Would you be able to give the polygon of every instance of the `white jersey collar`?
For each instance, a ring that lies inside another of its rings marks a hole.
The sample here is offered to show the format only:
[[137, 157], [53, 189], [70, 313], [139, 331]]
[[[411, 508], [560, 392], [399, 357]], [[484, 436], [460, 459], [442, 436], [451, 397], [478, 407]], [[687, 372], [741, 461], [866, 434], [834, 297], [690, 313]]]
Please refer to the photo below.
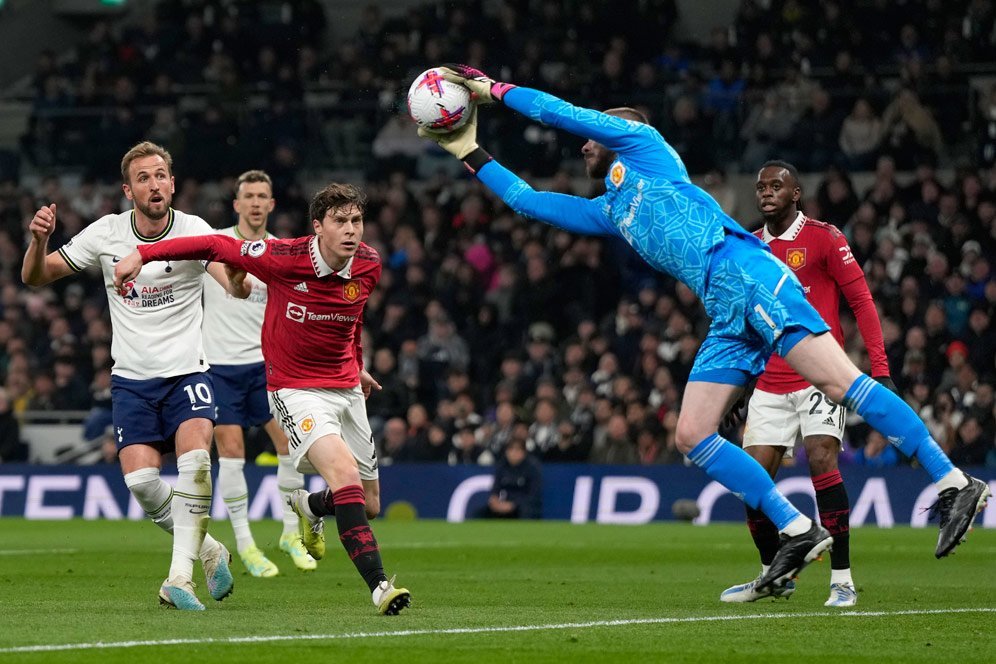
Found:
[[318, 244], [318, 236], [316, 235], [311, 238], [309, 245], [310, 256], [317, 276], [324, 277], [334, 273], [344, 279], [351, 279], [351, 268], [355, 256], [349, 258], [343, 268], [338, 271], [335, 270], [325, 261], [320, 252]]
[[796, 239], [800, 233], [805, 223], [805, 217], [800, 210], [793, 222], [780, 236], [775, 237], [770, 233], [766, 224], [763, 227], [762, 239], [767, 245], [775, 239], [786, 241], [791, 241]]

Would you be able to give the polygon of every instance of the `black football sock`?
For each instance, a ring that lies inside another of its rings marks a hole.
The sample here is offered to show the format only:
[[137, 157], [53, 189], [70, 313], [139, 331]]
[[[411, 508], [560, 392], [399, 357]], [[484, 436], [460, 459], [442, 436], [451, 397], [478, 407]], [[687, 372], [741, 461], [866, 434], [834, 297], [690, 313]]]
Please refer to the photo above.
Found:
[[323, 517], [335, 514], [335, 505], [332, 493], [330, 489], [325, 490], [309, 494], [308, 499], [309, 508], [316, 517]]
[[774, 524], [762, 511], [746, 506], [747, 524], [763, 565], [769, 566], [773, 560], [779, 548], [779, 533]]
[[835, 539], [830, 553], [831, 559], [831, 569], [837, 570], [850, 568], [849, 551], [849, 500], [839, 470], [812, 477], [821, 524]]
[[333, 493], [333, 500], [336, 506], [335, 513], [340, 540], [352, 561], [372, 592], [380, 582], [386, 579], [377, 542], [369, 525], [365, 509], [365, 495], [361, 485], [353, 485], [341, 488]]

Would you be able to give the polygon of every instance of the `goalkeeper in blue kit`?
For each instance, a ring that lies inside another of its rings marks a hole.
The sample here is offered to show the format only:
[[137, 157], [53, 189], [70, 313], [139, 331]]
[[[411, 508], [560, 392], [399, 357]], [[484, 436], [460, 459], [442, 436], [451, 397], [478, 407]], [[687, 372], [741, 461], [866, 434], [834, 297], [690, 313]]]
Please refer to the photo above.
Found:
[[[914, 412], [894, 393], [857, 369], [829, 332], [828, 327], [806, 299], [800, 283], [783, 263], [774, 258], [767, 246], [724, 213], [714, 199], [691, 182], [679, 155], [637, 109], [617, 108], [603, 112], [577, 107], [544, 92], [495, 81], [463, 64], [442, 67], [445, 79], [468, 87], [476, 104], [468, 124], [451, 134], [418, 131], [461, 160], [471, 172], [518, 213], [579, 234], [623, 237], [651, 266], [685, 283], [701, 299], [712, 322], [695, 360], [683, 397], [676, 432], [677, 447], [695, 464], [753, 508], [763, 511], [781, 531], [779, 551], [757, 589], [771, 594], [833, 544], [831, 534], [796, 509], [777, 489], [765, 470], [744, 451], [718, 434], [719, 424], [748, 381], [762, 372], [772, 351], [783, 357], [798, 373], [832, 400], [857, 412], [905, 454], [916, 459], [930, 475], [939, 490], [940, 531], [935, 556], [945, 557], [964, 539], [976, 514], [984, 507], [991, 492], [988, 485], [955, 468]], [[593, 199], [536, 190], [496, 161], [477, 144], [477, 105], [498, 102], [532, 119], [588, 139], [581, 149], [589, 177], [605, 179], [606, 193]]]

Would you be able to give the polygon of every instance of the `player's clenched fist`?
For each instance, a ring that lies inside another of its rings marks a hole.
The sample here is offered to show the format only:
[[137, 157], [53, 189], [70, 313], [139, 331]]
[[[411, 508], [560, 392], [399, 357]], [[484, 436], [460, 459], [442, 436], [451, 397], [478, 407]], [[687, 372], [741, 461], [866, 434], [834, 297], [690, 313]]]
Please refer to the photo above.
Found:
[[114, 268], [114, 285], [116, 290], [120, 293], [124, 283], [135, 279], [141, 271], [143, 265], [143, 261], [140, 253], [136, 249], [117, 263]]
[[54, 230], [56, 219], [56, 204], [54, 203], [47, 206], [43, 206], [36, 212], [29, 225], [29, 229], [35, 239], [40, 242], [45, 242]]

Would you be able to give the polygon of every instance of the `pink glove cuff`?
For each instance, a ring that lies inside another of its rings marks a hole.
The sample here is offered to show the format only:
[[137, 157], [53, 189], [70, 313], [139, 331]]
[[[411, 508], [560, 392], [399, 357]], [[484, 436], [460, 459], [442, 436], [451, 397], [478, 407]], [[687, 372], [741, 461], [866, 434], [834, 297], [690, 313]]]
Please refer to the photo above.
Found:
[[491, 93], [492, 97], [500, 101], [508, 91], [517, 87], [513, 84], [501, 82], [493, 82], [491, 89]]

